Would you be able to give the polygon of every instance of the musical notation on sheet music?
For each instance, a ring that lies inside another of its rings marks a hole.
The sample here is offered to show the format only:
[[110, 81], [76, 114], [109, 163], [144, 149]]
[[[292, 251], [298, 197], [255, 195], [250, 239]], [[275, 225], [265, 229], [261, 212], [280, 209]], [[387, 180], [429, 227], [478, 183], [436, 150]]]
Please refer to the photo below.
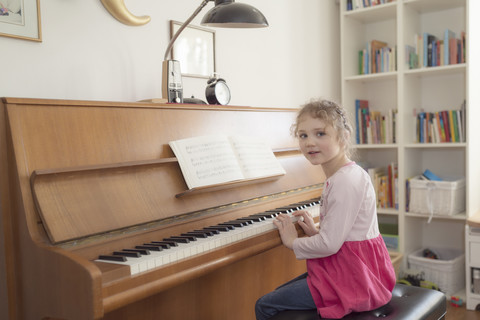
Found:
[[108, 255], [100, 255], [96, 261], [126, 265], [130, 267], [130, 274], [133, 275], [185, 259], [241, 241], [254, 236], [276, 229], [276, 227], [273, 223], [273, 219], [280, 214], [289, 214], [295, 223], [298, 217], [293, 217], [292, 213], [298, 210], [306, 210], [314, 217], [319, 217], [320, 199], [316, 199], [302, 202], [252, 215], [246, 217], [224, 222], [217, 225], [210, 226], [151, 242], [137, 245], [133, 248], [123, 249], [112, 253]]

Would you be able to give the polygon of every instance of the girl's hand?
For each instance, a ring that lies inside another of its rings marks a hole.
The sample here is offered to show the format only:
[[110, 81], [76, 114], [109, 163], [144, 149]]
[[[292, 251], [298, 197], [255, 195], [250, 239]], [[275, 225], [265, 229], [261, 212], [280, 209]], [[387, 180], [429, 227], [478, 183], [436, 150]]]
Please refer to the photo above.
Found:
[[312, 236], [316, 234], [318, 234], [319, 231], [315, 225], [315, 223], [312, 216], [306, 211], [301, 210], [293, 213], [293, 216], [295, 216], [303, 218], [298, 220], [298, 223], [302, 228], [307, 236]]
[[281, 214], [275, 218], [277, 219], [273, 221], [274, 225], [278, 228], [282, 241], [285, 246], [290, 249], [293, 249], [293, 244], [294, 240], [298, 237], [297, 231], [294, 225], [289, 216], [284, 214]]

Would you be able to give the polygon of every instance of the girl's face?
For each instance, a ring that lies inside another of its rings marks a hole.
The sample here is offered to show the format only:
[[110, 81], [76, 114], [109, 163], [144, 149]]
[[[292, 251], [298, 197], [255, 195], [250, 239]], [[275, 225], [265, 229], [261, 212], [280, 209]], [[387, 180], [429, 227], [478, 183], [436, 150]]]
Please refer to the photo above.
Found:
[[297, 128], [300, 149], [306, 158], [308, 160], [314, 165], [328, 165], [329, 162], [344, 155], [342, 145], [340, 145], [337, 133], [333, 127], [322, 120], [308, 115], [306, 115], [301, 118]]

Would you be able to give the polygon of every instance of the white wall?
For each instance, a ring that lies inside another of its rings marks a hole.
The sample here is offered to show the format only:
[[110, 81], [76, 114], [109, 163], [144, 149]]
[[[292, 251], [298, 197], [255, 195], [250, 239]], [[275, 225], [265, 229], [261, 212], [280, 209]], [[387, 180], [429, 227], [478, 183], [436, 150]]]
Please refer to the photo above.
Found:
[[[161, 97], [161, 65], [169, 37], [169, 20], [185, 21], [199, 4], [201, 0], [125, 0], [130, 11], [137, 15], [151, 15], [151, 22], [143, 26], [133, 27], [124, 25], [113, 18], [98, 0], [46, 0], [41, 2], [41, 13], [42, 43], [0, 36], [0, 97], [19, 97], [119, 101], [134, 101]], [[339, 8], [335, 0], [237, 0], [254, 5], [265, 14], [270, 24], [267, 29], [216, 29], [217, 70], [230, 86], [232, 93], [231, 105], [243, 105], [273, 107], [297, 107], [313, 97], [326, 97], [340, 101], [339, 26]], [[184, 78], [184, 93], [186, 97], [193, 95], [204, 100], [205, 79]], [[0, 257], [0, 318], [7, 318], [4, 262]], [[210, 2], [193, 23], [198, 26], [201, 18], [214, 4]]]
[[[125, 0], [127, 7], [134, 15], [151, 15], [151, 22], [143, 26], [127, 26], [114, 19], [98, 0], [50, 0], [41, 2], [42, 43], [4, 37], [0, 37], [0, 96], [94, 100], [131, 101], [161, 97], [161, 64], [169, 38], [169, 20], [185, 21], [200, 3], [200, 0]], [[217, 71], [228, 83], [232, 92], [231, 105], [244, 105], [274, 107], [296, 107], [313, 97], [340, 99], [339, 31], [338, 6], [335, 0], [264, 0], [260, 1], [238, 0], [255, 5], [267, 18], [271, 27], [263, 29], [216, 29]], [[184, 78], [184, 97], [192, 96], [205, 100], [206, 79]], [[213, 2], [207, 5], [192, 24], [199, 25], [201, 18], [213, 6]]]

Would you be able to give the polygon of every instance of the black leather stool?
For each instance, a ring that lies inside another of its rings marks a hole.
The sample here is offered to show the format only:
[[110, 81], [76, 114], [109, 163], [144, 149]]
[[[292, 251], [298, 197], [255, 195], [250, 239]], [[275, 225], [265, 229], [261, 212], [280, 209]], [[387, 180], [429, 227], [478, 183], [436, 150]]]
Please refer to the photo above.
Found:
[[[375, 310], [364, 312], [352, 313], [341, 319], [344, 320], [378, 320], [379, 318], [387, 320], [413, 319], [424, 320], [434, 320], [445, 319], [446, 309], [446, 296], [441, 292], [434, 290], [400, 284], [397, 284], [392, 293], [392, 298], [389, 303]], [[322, 319], [317, 314], [317, 310], [306, 310], [302, 311], [284, 311], [271, 318], [271, 320], [317, 320]]]

